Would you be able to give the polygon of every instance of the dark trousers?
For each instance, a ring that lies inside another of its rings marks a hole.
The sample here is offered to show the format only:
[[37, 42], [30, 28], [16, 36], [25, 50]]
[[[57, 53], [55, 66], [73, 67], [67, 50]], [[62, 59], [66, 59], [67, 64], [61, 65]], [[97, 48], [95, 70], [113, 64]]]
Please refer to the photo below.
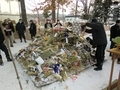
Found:
[[[114, 48], [115, 46], [115, 44], [112, 40], [111, 42], [110, 49]], [[110, 55], [111, 57], [111, 52]]]
[[102, 68], [103, 63], [104, 59], [105, 53], [106, 44], [102, 45], [97, 45], [96, 48], [96, 56], [95, 54], [97, 61], [97, 66], [98, 68]]
[[23, 33], [18, 33], [20, 39], [22, 42], [22, 37], [25, 41], [26, 39], [25, 34]]
[[[10, 59], [9, 53], [7, 48], [5, 44], [3, 42], [1, 45], [0, 43], [0, 48], [5, 54], [7, 59]], [[0, 55], [0, 59], [2, 59], [1, 53]]]
[[[114, 42], [112, 40], [111, 42], [110, 49], [115, 48], [116, 47]], [[118, 61], [120, 61], [120, 58], [118, 58]], [[112, 56], [111, 52], [110, 55], [111, 56]]]
[[110, 49], [111, 49], [115, 47], [115, 43], [112, 41], [111, 42]]
[[32, 40], [35, 36], [35, 34], [31, 34], [31, 38]]

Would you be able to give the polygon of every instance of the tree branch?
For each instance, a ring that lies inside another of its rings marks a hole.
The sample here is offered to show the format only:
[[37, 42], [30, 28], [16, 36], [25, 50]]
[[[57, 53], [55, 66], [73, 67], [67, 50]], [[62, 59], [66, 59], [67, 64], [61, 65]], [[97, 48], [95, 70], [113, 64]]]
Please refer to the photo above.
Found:
[[29, 3], [26, 1], [30, 6], [35, 7], [35, 6], [30, 3]]

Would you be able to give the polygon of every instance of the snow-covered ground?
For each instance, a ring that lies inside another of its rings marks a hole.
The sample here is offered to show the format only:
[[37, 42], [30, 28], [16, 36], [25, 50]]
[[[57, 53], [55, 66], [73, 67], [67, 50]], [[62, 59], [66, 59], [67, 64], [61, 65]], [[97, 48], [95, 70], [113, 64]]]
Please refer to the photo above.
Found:
[[[91, 67], [80, 73], [77, 79], [73, 81], [71, 78], [69, 78], [64, 82], [57, 82], [53, 84], [47, 86], [43, 88], [36, 88], [29, 77], [26, 74], [23, 70], [21, 65], [16, 61], [15, 61], [20, 79], [23, 89], [24, 90], [101, 90], [108, 85], [109, 81], [110, 72], [111, 68], [111, 57], [109, 57], [109, 53], [107, 51], [106, 54], [106, 59], [109, 59], [105, 62], [104, 63], [103, 70], [101, 71], [93, 71], [94, 67]], [[13, 64], [12, 62], [7, 62], [7, 61], [3, 52], [2, 53], [4, 64], [4, 66], [0, 66], [0, 90], [20, 90], [19, 84], [18, 81]], [[11, 47], [11, 50], [13, 55], [17, 52], [22, 48], [27, 46], [30, 42], [31, 41], [27, 41], [27, 43], [20, 43], [20, 41], [19, 40], [15, 40], [18, 42], [14, 44], [14, 47]], [[118, 78], [118, 74], [120, 70], [120, 64], [119, 66], [116, 62], [115, 64], [113, 77], [113, 81], [114, 80]], [[108, 41], [109, 41], [109, 36], [108, 37], [109, 31], [107, 31]], [[109, 42], [106, 49], [109, 49]]]

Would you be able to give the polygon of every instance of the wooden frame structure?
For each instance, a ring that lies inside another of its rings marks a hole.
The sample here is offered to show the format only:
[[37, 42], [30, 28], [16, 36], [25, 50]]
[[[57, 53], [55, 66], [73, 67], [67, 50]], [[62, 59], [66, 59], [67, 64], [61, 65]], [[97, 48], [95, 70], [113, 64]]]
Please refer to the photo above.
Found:
[[112, 82], [112, 80], [114, 67], [115, 59], [120, 58], [120, 46], [116, 46], [118, 47], [108, 50], [107, 51], [111, 53], [112, 53], [112, 63], [110, 75], [109, 84], [108, 88], [105, 90], [120, 90], [120, 71], [118, 71], [119, 73], [118, 80], [114, 81], [113, 85]]

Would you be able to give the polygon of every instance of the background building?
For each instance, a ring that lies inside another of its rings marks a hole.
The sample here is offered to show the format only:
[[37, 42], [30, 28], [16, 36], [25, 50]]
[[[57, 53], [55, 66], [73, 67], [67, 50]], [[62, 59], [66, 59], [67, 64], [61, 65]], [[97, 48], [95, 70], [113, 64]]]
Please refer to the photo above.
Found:
[[20, 8], [19, 10], [20, 5], [18, 1], [19, 0], [0, 0], [0, 20], [2, 20], [2, 21], [7, 18], [10, 18], [12, 20], [18, 21], [18, 20], [20, 17]]
[[68, 15], [66, 16], [65, 17], [65, 21], [68, 22], [77, 22], [75, 21], [80, 22], [84, 22], [88, 20], [84, 20], [80, 18], [80, 15]]

